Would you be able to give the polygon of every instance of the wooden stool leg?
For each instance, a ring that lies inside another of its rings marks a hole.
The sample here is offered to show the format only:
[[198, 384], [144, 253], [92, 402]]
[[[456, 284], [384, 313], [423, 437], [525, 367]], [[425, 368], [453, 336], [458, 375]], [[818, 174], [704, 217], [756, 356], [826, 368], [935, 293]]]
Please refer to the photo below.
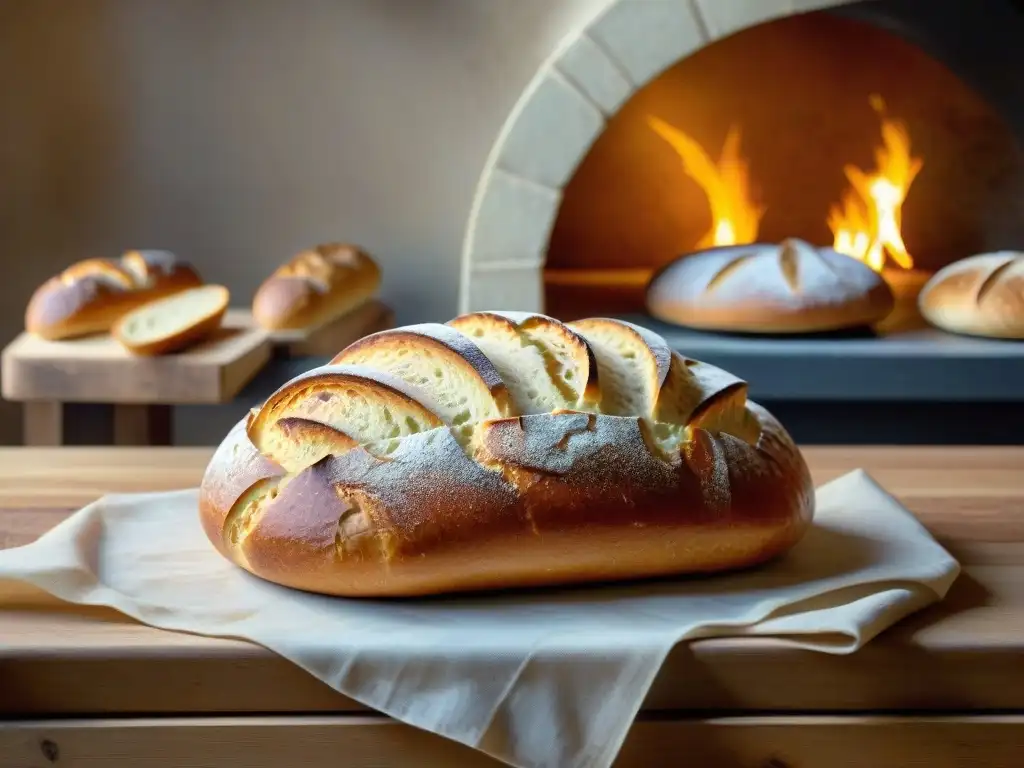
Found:
[[114, 404], [114, 444], [120, 446], [166, 446], [171, 444], [173, 407], [166, 405], [156, 405]]
[[64, 434], [63, 423], [64, 409], [62, 403], [51, 401], [28, 401], [23, 404], [23, 444], [27, 446], [43, 447], [48, 446], [59, 446], [64, 444]]

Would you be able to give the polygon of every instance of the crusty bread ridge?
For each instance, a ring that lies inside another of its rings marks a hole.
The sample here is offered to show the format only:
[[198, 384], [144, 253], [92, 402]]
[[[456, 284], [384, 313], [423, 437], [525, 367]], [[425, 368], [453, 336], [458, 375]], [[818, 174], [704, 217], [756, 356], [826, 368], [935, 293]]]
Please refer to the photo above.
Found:
[[816, 248], [801, 240], [789, 239], [780, 244], [754, 244], [710, 249], [678, 259], [658, 271], [648, 283], [646, 301], [649, 312], [658, 319], [699, 329], [754, 333], [813, 333], [872, 324], [882, 320], [892, 311], [895, 301], [891, 290], [883, 278], [864, 263], [829, 248]]
[[961, 334], [1011, 339], [1024, 339], [1024, 252], [1001, 251], [968, 257], [948, 265], [931, 277], [918, 296], [918, 306], [924, 318], [941, 329]]
[[201, 279], [195, 269], [187, 262], [166, 251], [128, 251], [119, 259], [86, 259], [71, 266], [60, 274], [49, 279], [35, 291], [28, 304], [25, 315], [25, 327], [28, 332], [49, 340], [65, 339], [109, 331], [115, 322], [126, 313], [146, 303], [201, 284]]
[[616, 320], [597, 318], [566, 325], [540, 314], [481, 312], [457, 318], [446, 325], [427, 324], [381, 332], [355, 343], [332, 362], [285, 383], [230, 433], [211, 461], [201, 486], [200, 511], [204, 529], [222, 555], [259, 577], [298, 589], [344, 596], [407, 596], [717, 571], [754, 565], [783, 553], [801, 538], [813, 516], [813, 488], [806, 464], [788, 434], [767, 411], [746, 399], [746, 384], [723, 371], [674, 353], [657, 333]]
[[316, 329], [349, 312], [374, 296], [379, 287], [381, 275], [379, 267], [367, 253], [355, 246], [339, 243], [326, 243], [301, 252], [275, 270], [259, 287], [253, 299], [252, 311], [255, 322], [266, 330]]
[[150, 356], [165, 354], [182, 350], [206, 338], [220, 327], [229, 304], [230, 294], [225, 286], [207, 284], [179, 292], [143, 305], [121, 317], [112, 328], [112, 336], [126, 349], [135, 355]]

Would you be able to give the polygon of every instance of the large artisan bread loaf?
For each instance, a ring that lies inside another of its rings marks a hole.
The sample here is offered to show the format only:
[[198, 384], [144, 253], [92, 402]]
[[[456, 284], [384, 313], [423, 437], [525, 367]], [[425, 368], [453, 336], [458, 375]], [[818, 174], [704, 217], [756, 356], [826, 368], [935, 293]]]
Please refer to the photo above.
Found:
[[202, 284], [200, 276], [189, 263], [166, 251], [145, 250], [128, 252], [118, 259], [97, 258], [80, 261], [48, 280], [35, 291], [28, 304], [25, 316], [26, 330], [45, 339], [56, 340], [109, 331], [122, 316], [146, 303]]
[[379, 267], [369, 255], [355, 246], [339, 243], [326, 243], [301, 252], [275, 270], [258, 289], [253, 299], [252, 312], [257, 324], [269, 331], [316, 329], [350, 312], [373, 297], [379, 288], [381, 276]]
[[263, 579], [306, 590], [348, 596], [399, 596], [716, 571], [754, 565], [783, 553], [801, 538], [813, 515], [813, 490], [806, 463], [786, 432], [767, 411], [746, 399], [746, 384], [723, 370], [678, 355], [654, 332], [614, 319], [589, 319], [568, 324], [537, 314], [479, 312], [446, 323], [408, 326], [371, 335], [346, 348], [330, 363], [289, 380], [233, 430], [217, 450], [202, 481], [200, 517], [207, 535], [224, 556]]
[[791, 239], [778, 244], [756, 244], [710, 249], [684, 257], [668, 265], [652, 277], [647, 289], [647, 308], [653, 316], [664, 321], [705, 330], [750, 333], [805, 333], [829, 331], [872, 324], [885, 318], [895, 306], [892, 291], [882, 277], [863, 262], [829, 248], [818, 248], [799, 240]]
[[918, 305], [923, 317], [937, 327], [956, 333], [999, 338], [1024, 339], [1024, 253], [1003, 251], [976, 255], [950, 264], [934, 274], [918, 295]]

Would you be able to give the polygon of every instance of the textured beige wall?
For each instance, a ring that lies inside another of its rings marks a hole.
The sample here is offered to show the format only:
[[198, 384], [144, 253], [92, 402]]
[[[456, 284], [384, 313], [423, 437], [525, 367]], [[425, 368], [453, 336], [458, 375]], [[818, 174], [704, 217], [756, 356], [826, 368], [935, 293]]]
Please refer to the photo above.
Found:
[[[53, 0], [0, 0], [0, 255], [5, 273], [0, 285], [0, 338], [5, 344], [18, 330], [28, 293], [47, 276], [80, 256], [113, 254], [127, 247], [166, 247], [194, 260], [209, 280], [225, 282], [245, 299], [279, 262], [304, 244], [336, 237], [360, 241], [377, 255], [385, 269], [384, 296], [396, 307], [400, 321], [443, 320], [456, 311], [459, 250], [475, 186], [496, 133], [527, 82], [562, 37], [605, 4], [605, 0]], [[7, 405], [0, 409], [0, 443], [18, 440], [18, 411]]]

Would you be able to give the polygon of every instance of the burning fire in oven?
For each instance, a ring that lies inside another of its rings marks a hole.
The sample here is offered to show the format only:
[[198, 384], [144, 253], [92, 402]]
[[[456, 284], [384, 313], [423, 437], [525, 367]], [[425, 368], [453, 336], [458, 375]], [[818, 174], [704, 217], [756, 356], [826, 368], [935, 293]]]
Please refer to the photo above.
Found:
[[711, 209], [712, 227], [696, 246], [696, 250], [713, 247], [751, 243], [756, 240], [760, 221], [765, 209], [753, 202], [748, 164], [740, 152], [741, 132], [737, 126], [732, 126], [727, 135], [718, 162], [713, 161], [701, 145], [684, 133], [658, 118], [650, 117], [649, 122], [652, 128], [673, 147], [683, 162], [684, 172], [694, 180], [706, 194]]
[[[833, 206], [826, 219], [833, 234], [835, 250], [857, 258], [880, 273], [890, 261], [904, 270], [911, 270], [914, 264], [902, 237], [902, 206], [924, 162], [912, 155], [909, 131], [904, 124], [887, 116], [884, 102], [880, 96], [872, 95], [871, 105], [881, 118], [881, 143], [875, 150], [875, 169], [868, 171], [849, 164], [843, 169], [849, 184], [838, 205]], [[652, 128], [673, 147], [683, 163], [684, 172], [698, 184], [707, 196], [712, 218], [712, 229], [695, 245], [695, 250], [755, 242], [765, 208], [754, 201], [748, 164], [740, 150], [740, 129], [734, 125], [728, 132], [720, 157], [715, 162], [700, 145], [686, 134], [653, 116], [648, 120]]]

